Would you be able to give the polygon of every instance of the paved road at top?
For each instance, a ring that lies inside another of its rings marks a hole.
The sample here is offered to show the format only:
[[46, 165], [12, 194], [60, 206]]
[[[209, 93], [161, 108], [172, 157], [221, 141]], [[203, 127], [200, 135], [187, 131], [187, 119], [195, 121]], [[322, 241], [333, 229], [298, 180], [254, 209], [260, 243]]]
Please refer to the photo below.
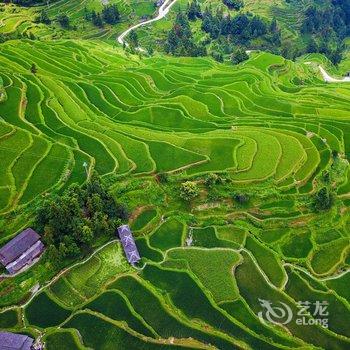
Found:
[[118, 43], [123, 44], [125, 43], [127, 46], [127, 42], [124, 39], [131, 31], [142, 26], [144, 26], [162, 19], [163, 18], [167, 15], [171, 8], [176, 2], [178, 0], [165, 0], [163, 4], [159, 7], [158, 14], [157, 16], [149, 20], [142, 22], [139, 23], [129, 28], [121, 34], [119, 35], [117, 39]]
[[[159, 7], [158, 15], [154, 18], [137, 24], [132, 26], [119, 35], [117, 39], [118, 43], [128, 45], [126, 41], [124, 40], [127, 35], [133, 30], [142, 26], [144, 26], [162, 19], [167, 15], [171, 8], [176, 2], [178, 0], [165, 0], [163, 4]], [[325, 82], [334, 83], [339, 83], [350, 82], [350, 77], [345, 77], [342, 79], [337, 79], [330, 76], [320, 64], [319, 69]], [[246, 52], [249, 54], [253, 51], [250, 50]], [[137, 50], [144, 51], [141, 47]], [[312, 62], [306, 62], [306, 64], [310, 64]], [[103, 1], [109, 1], [105, 0]]]

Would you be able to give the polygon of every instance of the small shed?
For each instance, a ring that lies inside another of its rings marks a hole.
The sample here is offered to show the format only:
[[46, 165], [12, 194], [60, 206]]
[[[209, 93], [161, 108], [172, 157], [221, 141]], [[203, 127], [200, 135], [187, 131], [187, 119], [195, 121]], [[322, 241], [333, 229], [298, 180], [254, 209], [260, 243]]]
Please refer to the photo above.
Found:
[[118, 228], [118, 234], [128, 261], [131, 265], [135, 265], [141, 258], [138, 251], [137, 247], [130, 228], [128, 225], [123, 225], [119, 227]]
[[9, 332], [0, 332], [0, 350], [31, 350], [34, 342], [34, 339], [26, 335], [13, 333]]

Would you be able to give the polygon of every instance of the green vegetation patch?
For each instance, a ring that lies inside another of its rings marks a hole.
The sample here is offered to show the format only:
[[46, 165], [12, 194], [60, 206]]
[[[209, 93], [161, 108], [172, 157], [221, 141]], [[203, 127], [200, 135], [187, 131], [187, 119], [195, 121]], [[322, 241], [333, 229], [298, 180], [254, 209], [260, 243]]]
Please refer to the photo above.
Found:
[[142, 339], [137, 336], [130, 333], [121, 327], [111, 323], [97, 316], [87, 313], [80, 313], [73, 316], [74, 317], [65, 324], [65, 327], [74, 328], [78, 330], [82, 337], [83, 343], [90, 348], [97, 349], [120, 349], [141, 350], [164, 349], [183, 349], [183, 347], [167, 344], [157, 343], [155, 340], [150, 342], [150, 339]]
[[260, 319], [259, 319], [242, 299], [238, 299], [232, 302], [224, 303], [220, 304], [220, 307], [226, 311], [231, 315], [237, 320], [252, 330], [257, 334], [260, 334], [270, 338], [277, 344], [281, 344], [290, 348], [298, 347], [300, 345], [296, 339], [288, 338], [284, 335], [280, 334], [273, 328], [263, 324]]
[[163, 260], [163, 256], [161, 252], [158, 250], [151, 248], [149, 244], [147, 239], [144, 237], [140, 237], [136, 239], [136, 244], [141, 257], [141, 258], [145, 258], [155, 262], [159, 262]]
[[348, 272], [338, 277], [329, 279], [325, 282], [327, 286], [328, 286], [332, 289], [340, 296], [348, 300], [350, 299], [350, 291], [349, 287], [350, 283], [350, 273]]
[[348, 342], [318, 326], [311, 324], [306, 326], [304, 325], [298, 325], [295, 321], [299, 310], [295, 303], [282, 292], [270, 286], [266, 281], [249, 255], [243, 252], [244, 262], [237, 267], [235, 277], [236, 275], [237, 284], [241, 295], [247, 302], [249, 306], [256, 314], [262, 310], [262, 308], [260, 300], [266, 300], [271, 302], [275, 305], [279, 305], [280, 302], [286, 303], [291, 309], [293, 313], [293, 319], [289, 323], [285, 325], [292, 333], [295, 336], [305, 341], [324, 348], [340, 348], [347, 347]]
[[29, 324], [43, 328], [51, 327], [56, 326], [63, 322], [70, 315], [70, 311], [58, 305], [55, 301], [50, 298], [46, 292], [42, 292], [35, 297], [25, 309], [25, 315], [29, 323]]
[[140, 213], [132, 223], [131, 225], [131, 229], [135, 231], [141, 230], [143, 228], [151, 222], [157, 215], [157, 210], [155, 209], [148, 209], [150, 210], [145, 210]]
[[19, 320], [18, 311], [13, 309], [12, 310], [8, 310], [0, 313], [0, 329], [11, 328], [16, 327], [18, 323]]
[[192, 245], [194, 246], [210, 248], [217, 248], [219, 247], [236, 249], [238, 245], [234, 242], [228, 240], [220, 239], [217, 236], [215, 227], [209, 226], [211, 227], [201, 228], [197, 228], [190, 231], [189, 236], [193, 235], [192, 236], [193, 241]]
[[316, 310], [316, 304], [321, 301], [327, 303], [327, 317], [323, 317], [328, 320], [328, 329], [329, 329], [338, 334], [349, 337], [350, 331], [348, 325], [350, 321], [350, 317], [347, 305], [336, 297], [333, 293], [330, 292], [318, 291], [313, 288], [295, 271], [290, 271], [288, 274], [288, 282], [286, 286], [286, 292], [295, 300], [310, 301], [310, 307], [308, 311], [312, 314], [315, 314]]
[[235, 339], [243, 341], [252, 347], [256, 347], [260, 349], [271, 349], [271, 344], [254, 336], [245, 329], [238, 325], [226, 316], [208, 297], [193, 278], [187, 272], [164, 269], [154, 266], [147, 265], [142, 273], [143, 277], [157, 287], [166, 292], [174, 305], [179, 309], [190, 319], [198, 319], [223, 332]]
[[295, 258], [306, 258], [309, 253], [313, 247], [311, 240], [311, 234], [309, 231], [294, 234], [293, 232], [289, 235], [288, 239], [284, 242], [282, 246], [281, 245], [282, 252], [285, 256]]
[[235, 282], [233, 275], [235, 268], [241, 259], [240, 255], [232, 250], [226, 249], [212, 249], [190, 248], [186, 248], [182, 249], [174, 249], [168, 252], [168, 257], [172, 259], [182, 259], [186, 261], [189, 268], [200, 281], [210, 292], [217, 303], [226, 301], [231, 301], [237, 298], [239, 294]]
[[[148, 142], [150, 152], [153, 158], [156, 163], [158, 172], [166, 172], [177, 169], [190, 166], [196, 163], [205, 161], [207, 159], [205, 157], [197, 153], [186, 150], [172, 145], [165, 142]], [[171, 154], [171, 157], [168, 155]]]
[[104, 248], [94, 256], [82, 264], [79, 265], [70, 270], [66, 276], [65, 276], [67, 280], [80, 295], [87, 297], [91, 297], [95, 295], [101, 287], [117, 274], [128, 271], [130, 269], [130, 265], [126, 261], [122, 248], [117, 242], [113, 242]]
[[272, 243], [279, 240], [290, 232], [291, 231], [287, 228], [277, 228], [279, 229], [275, 229], [261, 230], [261, 232], [259, 234], [260, 239], [264, 242], [268, 243]]
[[223, 240], [230, 241], [237, 244], [237, 248], [244, 244], [244, 243], [246, 236], [246, 230], [243, 229], [232, 225], [225, 225], [223, 226], [218, 226], [216, 227], [217, 235], [218, 238]]
[[84, 298], [80, 295], [77, 292], [69, 283], [64, 276], [62, 276], [54, 283], [50, 286], [50, 290], [57, 299], [61, 302], [68, 307], [74, 307], [83, 303], [84, 302]]
[[275, 253], [260, 243], [255, 239], [248, 235], [246, 242], [246, 248], [252, 253], [254, 257], [257, 261], [260, 267], [265, 273], [272, 283], [277, 287], [281, 287], [286, 279], [286, 276], [279, 260], [276, 253]]
[[47, 350], [79, 350], [83, 349], [78, 339], [78, 336], [75, 334], [70, 330], [60, 330], [49, 334], [45, 339], [46, 346]]
[[317, 244], [322, 244], [327, 243], [342, 237], [339, 231], [335, 229], [330, 229], [326, 231], [319, 231], [315, 232], [315, 240]]
[[99, 312], [105, 316], [118, 321], [125, 321], [131, 329], [143, 335], [153, 337], [154, 333], [147, 328], [142, 320], [129, 305], [126, 298], [120, 293], [116, 291], [106, 291], [100, 295], [95, 299], [84, 306], [84, 307], [93, 311]]
[[183, 318], [179, 319], [178, 315], [165, 305], [164, 302], [149, 289], [135, 279], [129, 276], [127, 276], [117, 280], [108, 287], [112, 289], [118, 289], [126, 296], [136, 312], [163, 338], [175, 337], [176, 338], [188, 338], [190, 337], [206, 343], [211, 343], [221, 349], [232, 349], [232, 342], [205, 331], [206, 330], [199, 329], [189, 322], [185, 322]]
[[178, 247], [182, 245], [183, 234], [185, 226], [181, 222], [174, 218], [169, 218], [157, 228], [150, 238], [149, 241], [152, 246], [161, 250], [165, 251], [171, 248]]
[[346, 250], [349, 246], [349, 240], [346, 238], [342, 238], [337, 240], [323, 245], [317, 248], [313, 254], [311, 258], [311, 266], [314, 271], [318, 274], [324, 274], [328, 272], [334, 268], [341, 263], [344, 258], [344, 254]]

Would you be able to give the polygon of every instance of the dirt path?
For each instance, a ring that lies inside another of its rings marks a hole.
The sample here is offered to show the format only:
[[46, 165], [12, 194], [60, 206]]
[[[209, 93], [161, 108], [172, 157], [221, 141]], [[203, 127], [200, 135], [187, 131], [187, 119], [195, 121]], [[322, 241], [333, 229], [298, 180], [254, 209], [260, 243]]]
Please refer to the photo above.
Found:
[[62, 270], [49, 281], [45, 284], [40, 287], [33, 292], [30, 297], [24, 304], [18, 305], [12, 305], [8, 307], [4, 307], [1, 311], [2, 312], [19, 307], [20, 308], [24, 309], [33, 299], [33, 298], [45, 289], [49, 287], [55, 282], [63, 275], [75, 267], [84, 264], [99, 252], [109, 245], [117, 242], [120, 240], [115, 239], [110, 241], [109, 241], [95, 250], [87, 257], [83, 260], [77, 262], [70, 266], [65, 268]]
[[320, 64], [319, 69], [322, 75], [325, 82], [332, 83], [339, 83], [350, 82], [350, 77], [345, 77], [341, 79], [337, 79], [330, 76]]
[[[131, 31], [138, 28], [142, 26], [144, 26], [157, 21], [163, 18], [167, 15], [171, 8], [176, 2], [178, 0], [165, 0], [163, 4], [159, 7], [158, 14], [156, 17], [146, 21], [142, 22], [139, 23], [129, 28], [121, 34], [119, 35], [117, 39], [118, 43], [128, 45], [128, 44], [124, 39]], [[139, 50], [143, 50], [141, 49], [139, 48]]]

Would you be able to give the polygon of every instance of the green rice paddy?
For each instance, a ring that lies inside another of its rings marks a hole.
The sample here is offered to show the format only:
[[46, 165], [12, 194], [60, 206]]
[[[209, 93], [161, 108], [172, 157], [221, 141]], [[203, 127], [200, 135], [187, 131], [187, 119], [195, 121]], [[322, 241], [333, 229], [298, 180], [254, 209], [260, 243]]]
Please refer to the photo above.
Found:
[[[123, 22], [115, 28], [87, 30], [83, 41], [79, 25], [74, 39], [67, 39], [57, 31], [57, 40], [10, 40], [0, 45], [0, 90], [7, 94], [0, 104], [0, 243], [4, 242], [29, 223], [36, 205], [50, 193], [58, 193], [73, 183], [83, 184], [92, 171], [97, 171], [118, 201], [126, 203], [131, 214], [130, 222], [142, 260], [135, 269], [128, 264], [119, 243], [113, 240], [89, 256], [71, 266], [54, 278], [44, 259], [31, 269], [11, 279], [0, 280], [0, 329], [41, 335], [48, 349], [253, 349], [302, 349], [347, 350], [350, 346], [349, 243], [350, 223], [349, 208], [350, 84], [326, 84], [313, 66], [304, 64], [304, 60], [323, 59], [319, 55], [292, 62], [269, 53], [254, 52], [248, 61], [241, 65], [221, 64], [209, 58], [138, 57], [99, 39], [113, 38], [125, 26]], [[313, 324], [302, 326], [296, 323], [299, 301], [328, 301], [329, 329]], [[0, 33], [24, 30], [34, 15], [30, 7], [20, 13], [10, 4], [0, 15]], [[291, 322], [281, 327], [260, 320], [261, 300], [271, 301], [275, 307], [284, 302], [294, 312]], [[59, 1], [50, 4], [49, 15], [68, 12], [76, 23], [85, 6], [100, 10], [100, 1]], [[136, 21], [139, 16], [153, 14], [153, 4], [145, 1], [116, 0], [124, 16]], [[271, 11], [280, 16], [289, 28], [286, 34], [293, 36], [296, 24], [295, 7], [275, 1]], [[323, 187], [330, 188], [334, 197], [334, 205], [329, 211], [314, 212], [312, 205], [313, 195]], [[188, 204], [180, 198], [180, 184], [187, 180], [196, 182], [200, 194]], [[266, 1], [246, 1], [249, 9], [267, 16]], [[36, 24], [31, 30], [44, 39], [51, 38], [52, 30]], [[210, 173], [221, 179], [211, 187], [207, 182]], [[33, 63], [38, 68], [35, 75], [29, 71]], [[154, 28], [165, 28], [163, 19]], [[40, 290], [30, 295], [38, 282]]]

